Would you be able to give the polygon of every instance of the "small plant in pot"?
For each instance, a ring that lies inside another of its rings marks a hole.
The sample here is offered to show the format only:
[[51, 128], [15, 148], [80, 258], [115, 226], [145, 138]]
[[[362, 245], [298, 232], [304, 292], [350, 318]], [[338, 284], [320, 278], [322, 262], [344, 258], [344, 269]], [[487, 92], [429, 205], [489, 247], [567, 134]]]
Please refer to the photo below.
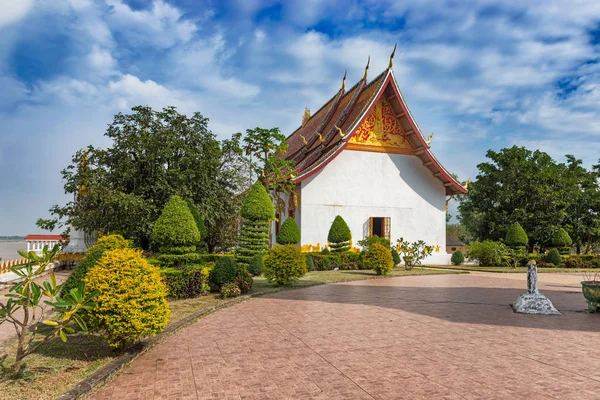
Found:
[[588, 311], [591, 313], [595, 313], [600, 303], [600, 273], [594, 273], [594, 274], [585, 272], [583, 275], [583, 281], [581, 281], [582, 287], [582, 291], [587, 302], [588, 306]]

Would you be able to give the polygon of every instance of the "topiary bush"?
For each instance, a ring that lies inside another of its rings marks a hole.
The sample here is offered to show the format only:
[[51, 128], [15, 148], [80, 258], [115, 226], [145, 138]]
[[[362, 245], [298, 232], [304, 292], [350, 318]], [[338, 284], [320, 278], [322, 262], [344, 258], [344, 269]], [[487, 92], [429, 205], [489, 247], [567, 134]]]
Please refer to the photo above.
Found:
[[236, 261], [231, 257], [224, 257], [217, 259], [215, 265], [210, 274], [209, 280], [210, 284], [213, 288], [217, 289], [221, 287], [227, 283], [233, 282], [237, 274]]
[[306, 255], [306, 261], [307, 271], [314, 271], [315, 269], [315, 267], [313, 257], [312, 255]]
[[452, 264], [457, 266], [462, 264], [463, 263], [465, 259], [463, 254], [459, 249], [452, 254], [451, 260]]
[[555, 248], [550, 250], [550, 251], [546, 256], [546, 261], [557, 266], [561, 264], [562, 264], [562, 259], [559, 251]]
[[118, 249], [106, 251], [97, 265], [90, 269], [85, 279], [86, 289], [99, 291], [99, 295], [95, 298], [96, 307], [89, 311], [88, 319], [90, 326], [104, 333], [109, 345], [116, 348], [124, 348], [145, 337], [158, 334], [167, 326], [170, 316], [169, 306], [166, 299], [168, 293], [167, 288], [163, 282], [158, 268], [151, 265], [144, 259], [141, 252], [133, 249]]
[[561, 228], [552, 236], [552, 242], [553, 246], [557, 247], [560, 254], [569, 254], [571, 250], [572, 244], [573, 243], [571, 238], [565, 229]]
[[189, 298], [197, 297], [209, 291], [208, 280], [210, 273], [210, 269], [200, 265], [192, 265], [181, 268], [164, 268], [160, 269], [160, 273], [167, 288], [168, 292], [168, 297], [176, 299]]
[[522, 227], [518, 222], [514, 222], [509, 228], [506, 235], [505, 242], [508, 246], [515, 247], [524, 247], [528, 245], [529, 241], [528, 237], [525, 231]]
[[386, 275], [390, 273], [393, 269], [394, 265], [392, 254], [390, 249], [385, 247], [379, 243], [374, 243], [364, 254], [362, 258], [362, 262], [364, 266], [375, 271], [379, 275]]
[[263, 266], [263, 260], [264, 254], [262, 253], [258, 253], [260, 254], [257, 254], [251, 259], [248, 267], [248, 271], [254, 276], [259, 276], [262, 274]]
[[399, 254], [396, 249], [392, 249], [391, 252], [392, 252], [392, 256], [394, 264], [395, 265], [397, 265], [401, 263], [401, 259]]
[[269, 195], [263, 185], [258, 180], [250, 189], [244, 200], [241, 213], [243, 221], [242, 227], [238, 241], [238, 247], [236, 253], [237, 262], [242, 266], [248, 268], [252, 258], [258, 254], [265, 253], [269, 245], [269, 234], [271, 222], [274, 218], [274, 209]]
[[63, 296], [73, 289], [77, 288], [84, 279], [90, 269], [94, 266], [99, 263], [101, 258], [105, 251], [123, 248], [132, 248], [132, 243], [121, 235], [115, 234], [101, 237], [97, 240], [96, 244], [89, 248], [84, 258], [76, 264], [72, 273], [71, 273], [61, 289], [61, 296]]
[[154, 245], [161, 253], [172, 254], [182, 254], [195, 252], [196, 246], [200, 240], [200, 235], [196, 223], [187, 203], [178, 196], [174, 195], [167, 202], [154, 226], [151, 238]]
[[286, 218], [281, 227], [279, 232], [276, 237], [276, 242], [281, 245], [293, 244], [297, 244], [300, 240], [300, 231], [298, 226], [293, 217]]
[[350, 241], [352, 238], [351, 232], [347, 224], [343, 218], [339, 215], [335, 217], [328, 234], [328, 241], [330, 242], [330, 246], [333, 252], [345, 252], [350, 250]]
[[306, 258], [295, 245], [282, 245], [269, 249], [263, 260], [264, 265], [263, 270], [263, 274], [269, 282], [281, 285], [292, 285], [296, 279], [302, 277], [307, 273]]

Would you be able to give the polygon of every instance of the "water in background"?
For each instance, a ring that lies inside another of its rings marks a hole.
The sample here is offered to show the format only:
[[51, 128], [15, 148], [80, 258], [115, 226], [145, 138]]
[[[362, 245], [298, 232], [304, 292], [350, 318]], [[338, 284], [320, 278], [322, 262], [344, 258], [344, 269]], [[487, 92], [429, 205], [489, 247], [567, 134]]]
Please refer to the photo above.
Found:
[[0, 241], [0, 257], [4, 261], [20, 258], [20, 256], [17, 252], [18, 249], [26, 250], [27, 246], [26, 241]]

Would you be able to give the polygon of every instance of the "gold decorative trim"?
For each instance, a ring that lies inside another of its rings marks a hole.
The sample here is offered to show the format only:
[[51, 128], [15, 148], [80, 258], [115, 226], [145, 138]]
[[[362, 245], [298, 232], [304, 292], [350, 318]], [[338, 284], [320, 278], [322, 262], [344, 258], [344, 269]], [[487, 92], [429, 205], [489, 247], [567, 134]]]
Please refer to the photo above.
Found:
[[346, 147], [347, 150], [360, 151], [395, 154], [414, 155], [414, 150], [411, 148], [399, 148], [395, 147], [375, 146], [371, 146], [362, 144], [348, 143]]

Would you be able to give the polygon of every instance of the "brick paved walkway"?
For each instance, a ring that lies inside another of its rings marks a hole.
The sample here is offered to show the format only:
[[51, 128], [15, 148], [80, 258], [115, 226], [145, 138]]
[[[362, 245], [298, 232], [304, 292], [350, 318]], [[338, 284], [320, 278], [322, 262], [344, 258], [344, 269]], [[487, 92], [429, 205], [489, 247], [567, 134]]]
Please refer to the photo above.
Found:
[[218, 312], [200, 320], [147, 352], [93, 398], [97, 399], [325, 399], [600, 399], [600, 316], [584, 312], [586, 306], [577, 282], [580, 277], [540, 274], [541, 288], [564, 316], [533, 316], [514, 314], [508, 305], [524, 291], [526, 275], [476, 274], [410, 277], [354, 282], [308, 288], [255, 299]]

